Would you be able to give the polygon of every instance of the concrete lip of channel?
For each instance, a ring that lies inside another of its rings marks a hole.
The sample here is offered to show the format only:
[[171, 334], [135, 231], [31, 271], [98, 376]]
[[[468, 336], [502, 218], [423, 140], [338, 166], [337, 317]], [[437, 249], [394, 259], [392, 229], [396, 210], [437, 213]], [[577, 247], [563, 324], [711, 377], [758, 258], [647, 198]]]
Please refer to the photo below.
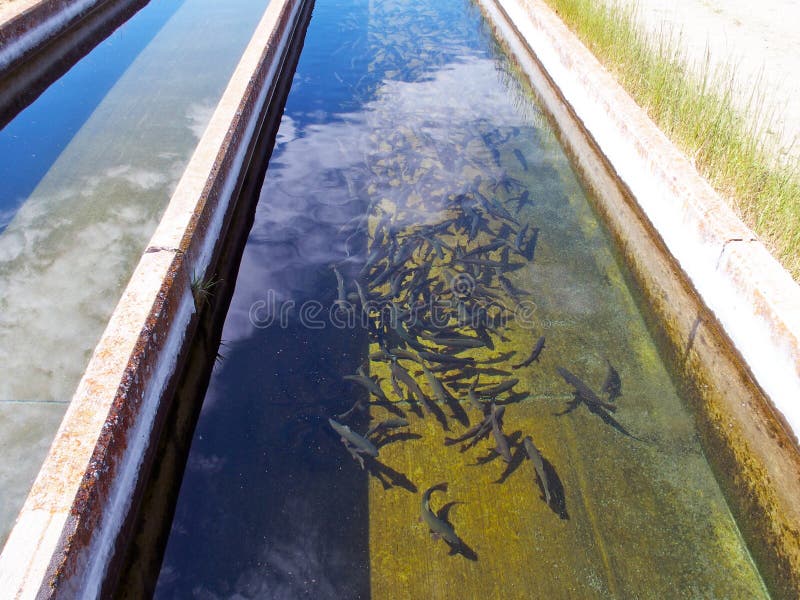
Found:
[[97, 597], [103, 593], [131, 511], [135, 509], [151, 446], [168, 403], [170, 387], [193, 335], [197, 311], [191, 288], [193, 279], [209, 276], [226, 227], [264, 111], [269, 102], [304, 4], [302, 0], [273, 1], [268, 5], [174, 193], [162, 219], [119, 302], [85, 372], [44, 463], [0, 557], [0, 589], [10, 597]]

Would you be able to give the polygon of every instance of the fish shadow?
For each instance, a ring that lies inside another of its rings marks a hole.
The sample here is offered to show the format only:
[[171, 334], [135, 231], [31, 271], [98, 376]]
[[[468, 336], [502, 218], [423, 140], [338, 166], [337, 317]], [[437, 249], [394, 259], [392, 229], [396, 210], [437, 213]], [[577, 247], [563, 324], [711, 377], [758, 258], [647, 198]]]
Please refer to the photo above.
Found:
[[[526, 453], [522, 443], [517, 442], [514, 446], [514, 451], [512, 455], [512, 459], [510, 463], [508, 463], [505, 469], [499, 478], [492, 483], [502, 484], [517, 470], [524, 461], [526, 456]], [[521, 436], [521, 432], [515, 432], [511, 435]]]
[[462, 426], [469, 427], [469, 418], [466, 412], [458, 400], [448, 393], [447, 396], [447, 404], [451, 411], [451, 416], [459, 422]]
[[[478, 555], [472, 548], [459, 538], [459, 544], [454, 544], [444, 540], [450, 549], [448, 553], [449, 556], [461, 555], [465, 558], [473, 562], [478, 560]], [[438, 518], [452, 526], [453, 526], [449, 519], [450, 510], [457, 504], [463, 504], [463, 502], [455, 501], [451, 501], [442, 506], [436, 514]]]
[[[563, 484], [554, 467], [550, 461], [542, 456], [542, 461], [546, 479], [550, 493], [550, 502], [548, 505], [551, 510], [563, 520], [569, 520], [569, 515], [567, 510], [565, 493]], [[545, 499], [544, 489], [537, 476], [536, 480], [542, 494], [542, 499]]]
[[[501, 454], [496, 451], [496, 449], [492, 448], [487, 455], [476, 459], [476, 462], [467, 466], [480, 466], [491, 462], [501, 457]], [[517, 447], [521, 445], [520, 438], [522, 434], [520, 431], [516, 431], [511, 434], [506, 436], [510, 447]], [[506, 470], [514, 464], [516, 454], [518, 454], [518, 447], [517, 451], [512, 455], [512, 459], [508, 466]], [[507, 478], [510, 473], [503, 478], [503, 482]], [[515, 464], [514, 469], [518, 468], [519, 464]]]
[[480, 368], [477, 373], [484, 376], [495, 376], [504, 377], [511, 376], [512, 372], [507, 370], [489, 367], [490, 368]]
[[601, 419], [606, 424], [624, 436], [643, 443], [647, 443], [647, 441], [631, 433], [618, 421], [613, 417], [609, 411], [600, 406], [587, 403], [581, 399], [580, 395], [575, 394], [572, 400], [568, 401], [565, 409], [559, 412], [553, 413], [553, 415], [558, 417], [566, 415], [576, 410], [581, 404], [585, 404], [588, 411]]
[[596, 415], [605, 423], [623, 435], [640, 442], [644, 442], [646, 441], [632, 434], [607, 411], [599, 406], [586, 406], [591, 412]]
[[411, 394], [405, 398], [409, 405], [409, 410], [416, 416], [421, 419], [424, 418], [424, 412], [422, 409], [420, 401]]
[[430, 412], [434, 417], [441, 425], [444, 431], [451, 432], [447, 418], [445, 414], [441, 408], [436, 402], [432, 400], [428, 400], [427, 405]]
[[395, 487], [399, 487], [413, 493], [417, 493], [418, 489], [414, 483], [404, 474], [394, 469], [372, 457], [365, 457], [365, 468], [368, 473], [379, 481], [386, 491]]
[[423, 437], [421, 434], [405, 431], [383, 436], [375, 444], [378, 449], [392, 443], [420, 439]]
[[390, 413], [398, 417], [403, 418], [407, 416], [404, 410], [398, 406], [397, 406], [395, 402], [378, 400], [374, 400], [371, 404], [374, 406], [380, 406], [386, 410]]

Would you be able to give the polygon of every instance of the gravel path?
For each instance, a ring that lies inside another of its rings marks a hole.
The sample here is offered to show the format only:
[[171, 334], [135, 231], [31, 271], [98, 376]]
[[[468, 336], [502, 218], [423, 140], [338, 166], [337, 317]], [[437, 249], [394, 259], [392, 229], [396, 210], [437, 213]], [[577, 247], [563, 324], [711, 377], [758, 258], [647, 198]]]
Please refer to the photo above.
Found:
[[734, 67], [736, 74], [735, 95], [740, 105], [745, 105], [755, 89], [762, 94], [764, 109], [774, 112], [775, 120], [771, 130], [782, 148], [800, 158], [800, 46], [800, 2], [796, 0], [679, 0], [617, 0], [621, 5], [637, 7], [640, 20], [651, 33], [669, 32], [679, 37], [679, 44], [693, 63], [703, 65], [707, 54], [712, 66], [716, 68]]

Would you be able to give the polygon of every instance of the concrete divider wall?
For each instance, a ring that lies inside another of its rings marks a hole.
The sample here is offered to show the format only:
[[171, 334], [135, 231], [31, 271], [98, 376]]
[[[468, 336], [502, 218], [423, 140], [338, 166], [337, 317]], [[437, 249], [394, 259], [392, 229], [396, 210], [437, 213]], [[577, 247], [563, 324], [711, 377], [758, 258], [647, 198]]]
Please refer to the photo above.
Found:
[[800, 289], [751, 232], [609, 74], [542, 0], [479, 0], [540, 96], [587, 186], [594, 192], [596, 209], [601, 213], [655, 316], [689, 392], [697, 399], [696, 414], [708, 453], [749, 546], [771, 592], [777, 597], [800, 598], [800, 454], [797, 443], [800, 426]]
[[4, 4], [0, 3], [0, 126], [4, 126], [77, 62], [146, 4], [150, 0], [12, 0]]
[[12, 69], [22, 62], [31, 54], [72, 27], [92, 11], [106, 4], [120, 3], [114, 0], [16, 0], [0, 10], [0, 72]]
[[272, 0], [242, 57], [195, 152], [92, 357], [46, 459], [0, 557], [0, 598], [100, 597], [121, 548], [126, 542], [123, 534], [138, 503], [138, 494], [149, 469], [153, 444], [171, 396], [169, 392], [191, 341], [198, 311], [191, 284], [212, 278], [214, 265], [262, 121], [305, 0]]

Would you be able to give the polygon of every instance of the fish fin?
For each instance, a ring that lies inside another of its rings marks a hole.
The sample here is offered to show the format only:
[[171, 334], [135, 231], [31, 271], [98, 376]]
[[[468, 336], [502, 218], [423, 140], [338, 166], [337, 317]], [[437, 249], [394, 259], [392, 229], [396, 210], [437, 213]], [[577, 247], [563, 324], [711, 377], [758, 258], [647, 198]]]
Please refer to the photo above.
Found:
[[438, 541], [441, 537], [441, 535], [440, 534], [435, 532], [431, 532], [431, 536], [434, 541]]

